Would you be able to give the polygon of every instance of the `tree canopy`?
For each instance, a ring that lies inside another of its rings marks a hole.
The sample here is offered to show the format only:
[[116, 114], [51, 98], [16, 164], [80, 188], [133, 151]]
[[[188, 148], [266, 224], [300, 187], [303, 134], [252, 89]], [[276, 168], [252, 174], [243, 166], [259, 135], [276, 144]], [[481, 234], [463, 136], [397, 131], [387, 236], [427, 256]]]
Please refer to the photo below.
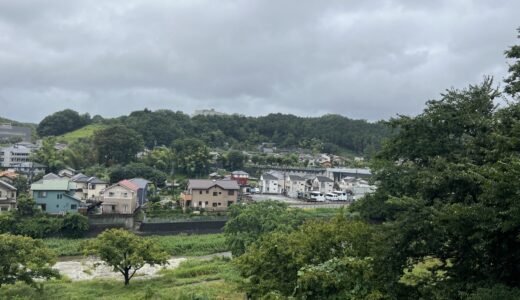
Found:
[[109, 266], [113, 267], [115, 272], [120, 272], [124, 278], [124, 284], [128, 285], [130, 281], [139, 269], [141, 269], [145, 264], [154, 265], [167, 263], [167, 253], [161, 250], [157, 244], [151, 240], [142, 238], [128, 231], [121, 229], [110, 229], [105, 231], [92, 240], [86, 243], [85, 255], [95, 255], [105, 262]]
[[91, 122], [89, 114], [79, 115], [79, 113], [70, 109], [65, 110], [56, 112], [44, 118], [39, 124], [36, 130], [39, 136], [43, 137], [48, 136], [55, 136], [63, 134], [77, 129], [87, 125]]
[[111, 165], [121, 163], [128, 163], [136, 159], [137, 153], [143, 150], [144, 145], [142, 136], [133, 130], [121, 125], [115, 125], [98, 131], [94, 134], [93, 143], [99, 162], [107, 165]]

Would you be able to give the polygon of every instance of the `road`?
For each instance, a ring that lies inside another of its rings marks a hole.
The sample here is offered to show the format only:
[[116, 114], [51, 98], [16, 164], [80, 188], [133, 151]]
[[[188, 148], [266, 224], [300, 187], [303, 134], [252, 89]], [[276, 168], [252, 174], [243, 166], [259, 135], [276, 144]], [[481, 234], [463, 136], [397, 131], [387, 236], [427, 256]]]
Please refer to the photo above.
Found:
[[292, 198], [277, 194], [254, 194], [251, 198], [255, 201], [262, 201], [273, 200], [282, 202], [287, 203], [290, 207], [305, 208], [340, 208], [349, 205], [351, 203], [344, 201], [337, 201], [331, 202], [333, 201], [317, 202], [309, 202], [298, 199]]

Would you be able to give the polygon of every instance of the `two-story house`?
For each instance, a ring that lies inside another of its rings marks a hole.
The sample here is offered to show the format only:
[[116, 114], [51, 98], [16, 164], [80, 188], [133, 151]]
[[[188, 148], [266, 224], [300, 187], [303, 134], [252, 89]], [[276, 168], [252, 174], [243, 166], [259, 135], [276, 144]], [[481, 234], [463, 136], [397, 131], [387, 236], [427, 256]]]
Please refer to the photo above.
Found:
[[298, 175], [290, 174], [286, 176], [285, 188], [286, 190], [287, 196], [297, 198], [300, 193], [300, 195], [306, 192], [306, 179]]
[[123, 180], [115, 184], [104, 189], [101, 194], [101, 199], [102, 203], [101, 206], [103, 214], [133, 214], [136, 209], [139, 205], [138, 193], [139, 187], [138, 185], [128, 180]]
[[10, 211], [16, 208], [17, 189], [15, 187], [8, 183], [2, 180], [0, 180], [0, 213]]
[[181, 193], [181, 206], [184, 208], [198, 209], [215, 210], [226, 210], [231, 205], [238, 202], [238, 193], [240, 188], [238, 184], [235, 180], [210, 180], [190, 179], [187, 186], [187, 190]]
[[334, 181], [328, 177], [324, 176], [317, 176], [313, 179], [312, 184], [312, 190], [314, 191], [318, 191], [325, 194], [328, 193], [332, 193], [334, 189]]
[[281, 188], [279, 184], [280, 180], [280, 178], [279, 178], [273, 174], [269, 173], [263, 173], [260, 178], [261, 192], [261, 193], [270, 194], [277, 194], [281, 193]]
[[76, 184], [66, 179], [55, 179], [53, 180], [42, 180], [31, 185], [31, 192], [36, 203], [41, 209], [41, 210], [50, 214], [63, 214], [69, 212], [77, 212], [82, 203], [80, 199], [74, 196], [76, 189]]
[[101, 192], [108, 187], [108, 183], [96, 177], [90, 177], [80, 173], [70, 177], [72, 182], [76, 183], [76, 191], [75, 196], [80, 199], [85, 200], [89, 199], [94, 200], [99, 200]]

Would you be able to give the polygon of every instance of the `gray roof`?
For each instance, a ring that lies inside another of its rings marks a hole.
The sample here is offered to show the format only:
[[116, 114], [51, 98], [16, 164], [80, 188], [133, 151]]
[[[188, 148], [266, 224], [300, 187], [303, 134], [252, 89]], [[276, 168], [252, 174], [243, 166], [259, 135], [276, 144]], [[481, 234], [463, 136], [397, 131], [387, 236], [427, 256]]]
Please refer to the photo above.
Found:
[[81, 182], [86, 183], [91, 178], [81, 173], [79, 173], [71, 177], [71, 181], [77, 182]]
[[319, 182], [334, 182], [333, 180], [328, 177], [324, 176], [316, 176], [316, 178], [317, 178]]
[[188, 182], [188, 188], [191, 189], [208, 189], [214, 186], [218, 186], [226, 190], [237, 190], [241, 188], [239, 186], [236, 180], [219, 180], [197, 179], [190, 179]]
[[272, 174], [268, 173], [264, 173], [263, 175], [262, 173], [262, 178], [265, 180], [278, 180], [278, 178]]
[[15, 187], [8, 183], [2, 180], [0, 180], [0, 185], [2, 185], [6, 187], [8, 189], [16, 191], [17, 189]]
[[42, 178], [42, 180], [50, 180], [61, 179], [63, 178], [53, 173], [47, 173], [49, 174], [45, 174]]
[[141, 189], [145, 189], [148, 184], [152, 182], [143, 178], [132, 178], [134, 179], [130, 179], [129, 181], [135, 184]]
[[363, 175], [370, 175], [372, 174], [370, 170], [371, 169], [359, 168], [327, 168], [327, 170], [328, 172], [345, 173]]
[[99, 184], [106, 184], [108, 183], [96, 177], [90, 177], [88, 181], [88, 183]]
[[291, 181], [305, 181], [305, 178], [302, 177], [298, 175], [290, 174], [288, 176]]

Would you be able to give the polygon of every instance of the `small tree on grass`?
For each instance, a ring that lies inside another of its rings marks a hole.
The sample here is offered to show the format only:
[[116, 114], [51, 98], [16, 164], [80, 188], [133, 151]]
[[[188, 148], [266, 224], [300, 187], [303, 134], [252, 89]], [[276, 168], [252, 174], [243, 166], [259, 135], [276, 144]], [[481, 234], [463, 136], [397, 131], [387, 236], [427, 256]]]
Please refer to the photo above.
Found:
[[142, 238], [128, 231], [121, 229], [109, 229], [100, 234], [97, 238], [87, 243], [85, 250], [85, 255], [96, 255], [108, 265], [113, 267], [114, 271], [119, 272], [124, 275], [125, 285], [129, 284], [130, 280], [135, 274], [139, 270], [146, 264], [155, 265], [157, 264], [162, 265], [167, 263], [168, 254], [161, 250], [157, 244], [150, 240]]
[[56, 259], [55, 255], [47, 249], [41, 240], [35, 240], [29, 237], [19, 236], [8, 234], [0, 234], [0, 286], [7, 284], [13, 284], [18, 281], [21, 281], [32, 286], [36, 286], [34, 279], [50, 279], [59, 277], [58, 271], [51, 268]]

